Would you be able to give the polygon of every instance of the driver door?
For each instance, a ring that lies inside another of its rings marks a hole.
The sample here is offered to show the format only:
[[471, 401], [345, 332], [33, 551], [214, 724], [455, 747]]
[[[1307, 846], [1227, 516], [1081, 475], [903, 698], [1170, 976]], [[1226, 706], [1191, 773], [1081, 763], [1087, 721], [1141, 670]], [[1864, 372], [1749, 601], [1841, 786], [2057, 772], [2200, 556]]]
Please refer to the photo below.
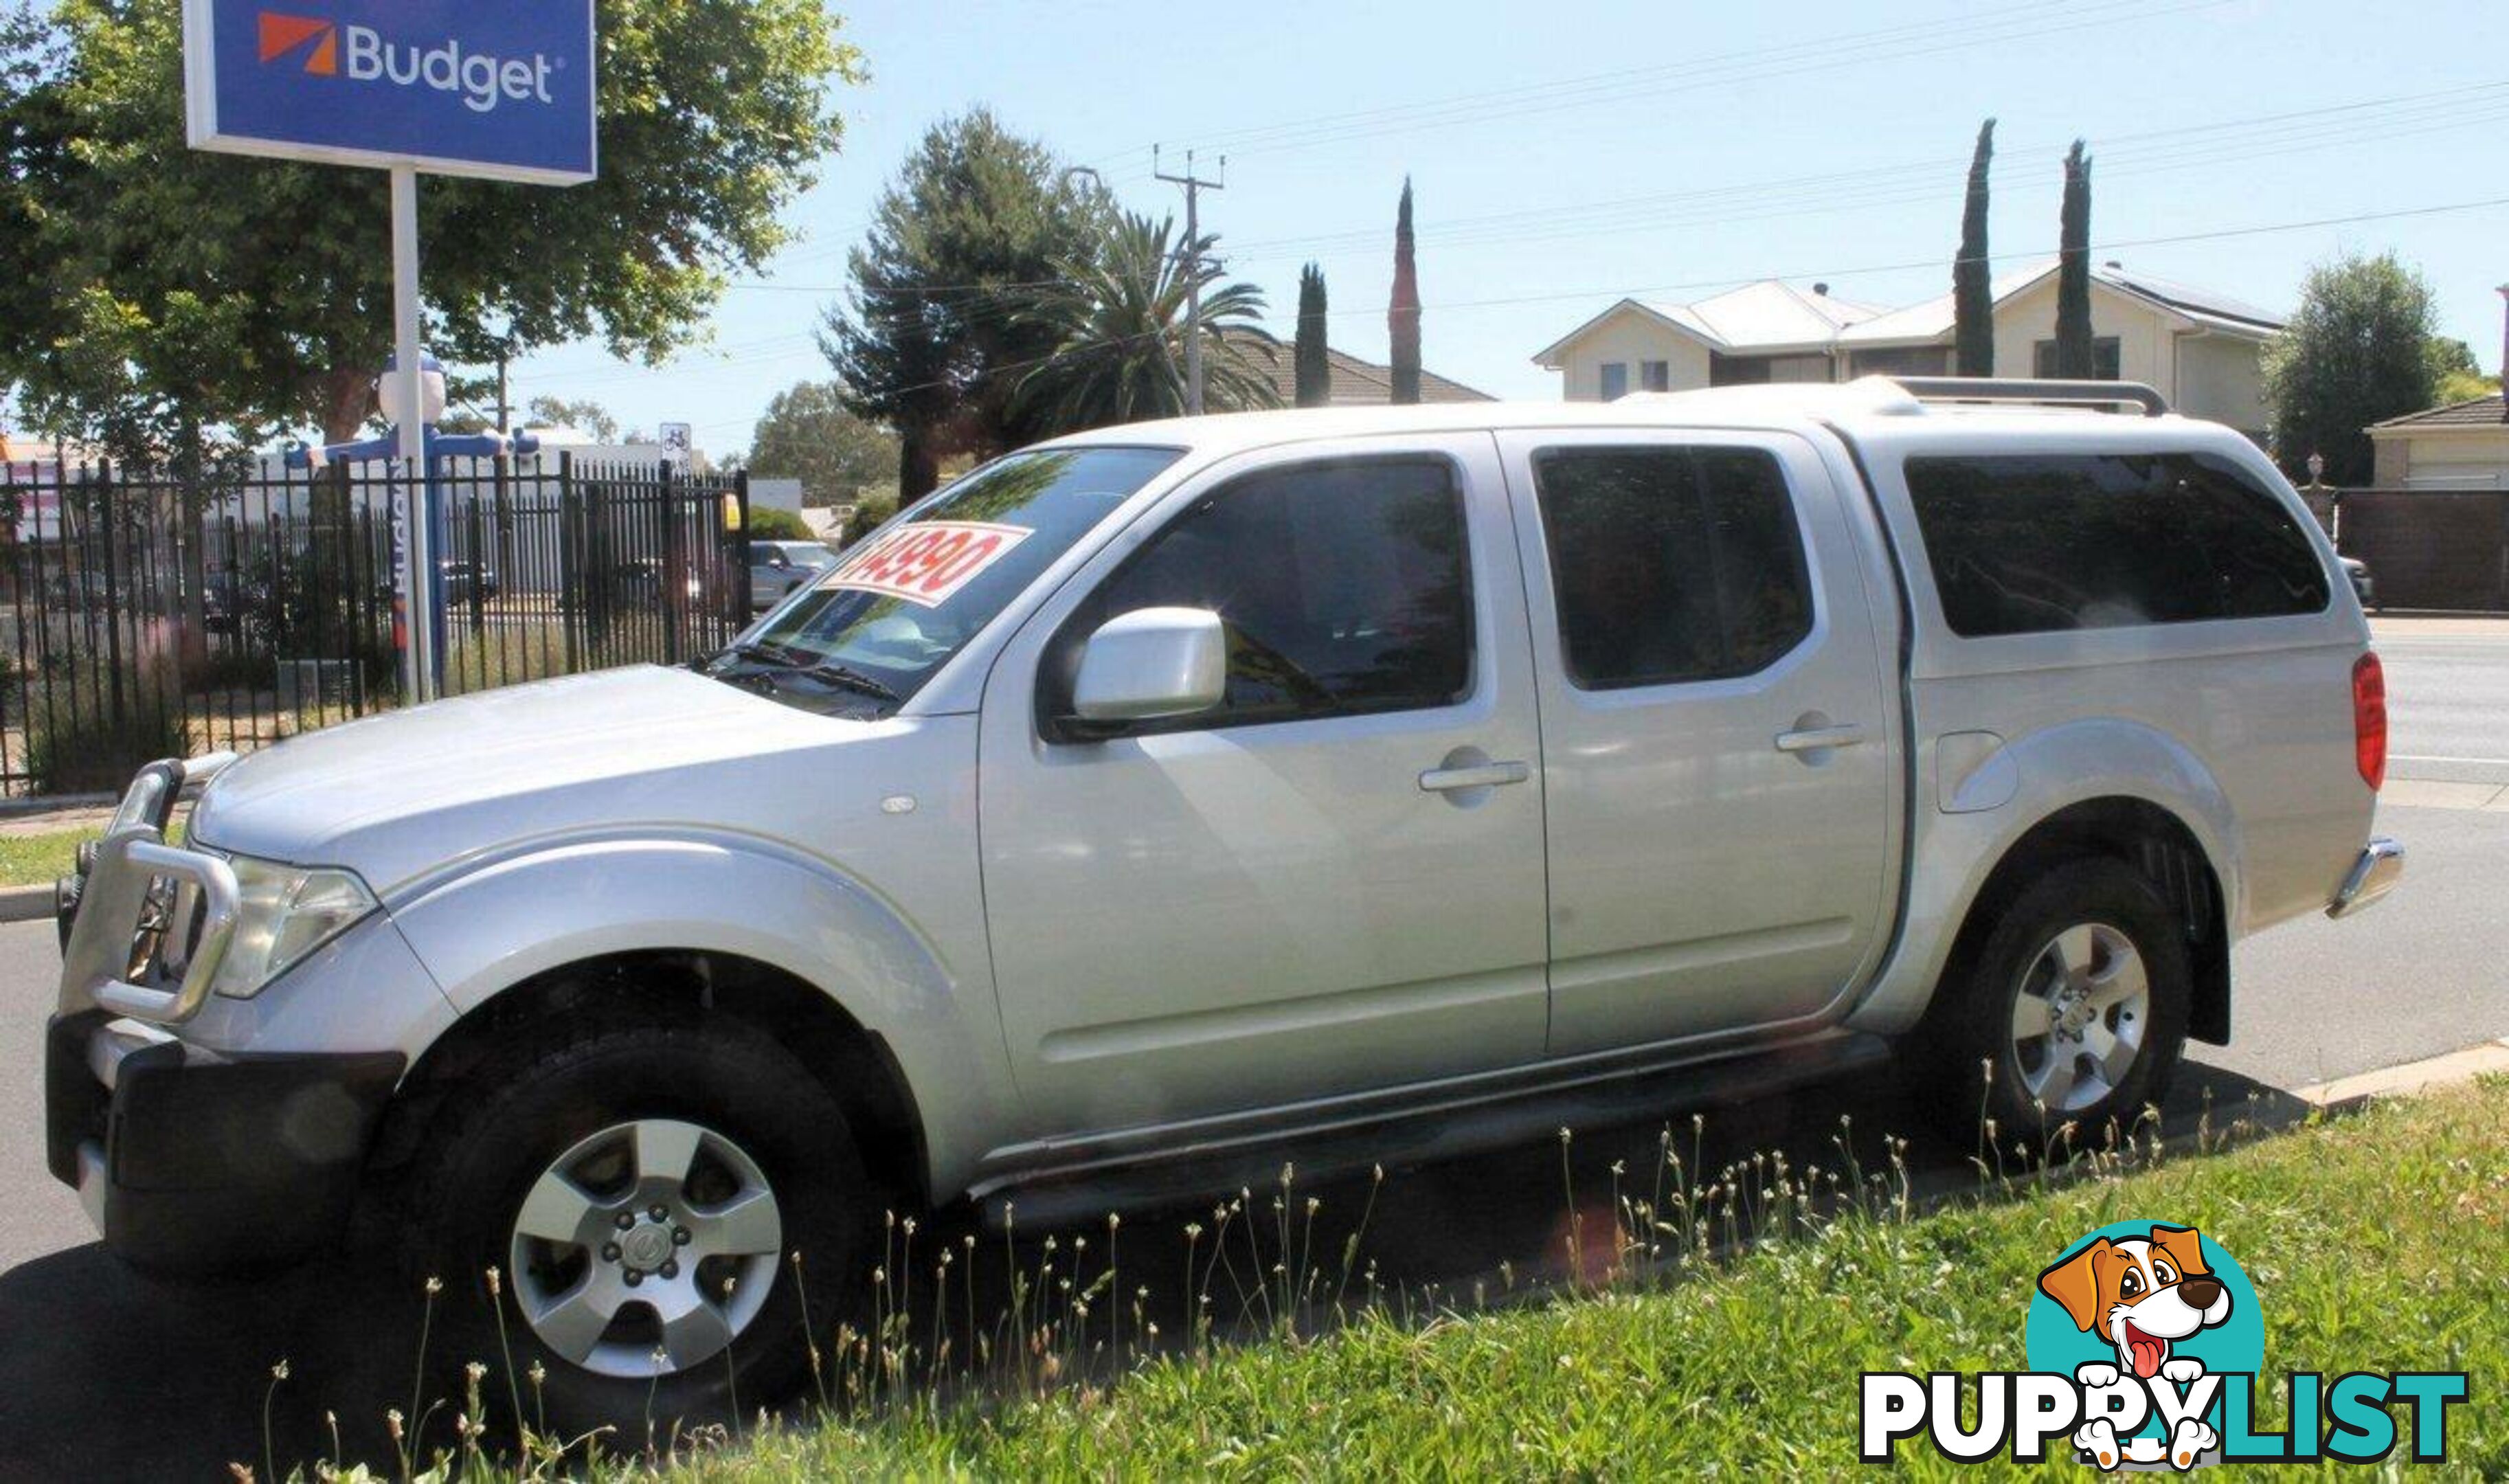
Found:
[[[1522, 581], [1492, 440], [1485, 434], [1302, 446], [1247, 457], [1186, 486], [1116, 540], [1005, 649], [984, 695], [980, 772], [985, 892], [1008, 1055], [1040, 1133], [1117, 1130], [1297, 1102], [1505, 1067], [1540, 1057], [1547, 1023], [1542, 794]], [[1105, 620], [1144, 608], [1178, 606], [1217, 612], [1230, 638], [1227, 698], [1214, 712], [1097, 740], [1059, 728], [1079, 649]], [[1505, 782], [1458, 788], [1451, 770], [1487, 765]]]

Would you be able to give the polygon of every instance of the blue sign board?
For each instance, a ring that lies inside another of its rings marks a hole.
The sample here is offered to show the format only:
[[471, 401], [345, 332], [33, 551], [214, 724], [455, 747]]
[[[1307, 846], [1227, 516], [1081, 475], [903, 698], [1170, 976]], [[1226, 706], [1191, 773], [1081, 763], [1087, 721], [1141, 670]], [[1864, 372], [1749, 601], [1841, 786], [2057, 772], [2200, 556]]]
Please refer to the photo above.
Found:
[[560, 185], [585, 182], [597, 176], [593, 0], [185, 0], [189, 141], [196, 148], [376, 167], [408, 164], [428, 172]]

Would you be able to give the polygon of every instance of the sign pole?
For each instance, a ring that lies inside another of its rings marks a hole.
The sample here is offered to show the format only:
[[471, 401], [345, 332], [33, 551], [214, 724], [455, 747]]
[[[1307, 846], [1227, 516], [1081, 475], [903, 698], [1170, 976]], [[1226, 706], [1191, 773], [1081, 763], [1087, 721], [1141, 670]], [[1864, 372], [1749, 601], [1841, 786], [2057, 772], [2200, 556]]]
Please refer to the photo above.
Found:
[[433, 523], [428, 501], [425, 463], [425, 373], [422, 365], [418, 174], [413, 165], [397, 164], [390, 167], [395, 322], [395, 373], [402, 382], [399, 399], [405, 415], [399, 421], [399, 457], [405, 468], [401, 488], [406, 504], [401, 571], [396, 574], [405, 606], [404, 695], [411, 705], [434, 698], [434, 619], [428, 577], [434, 571]]

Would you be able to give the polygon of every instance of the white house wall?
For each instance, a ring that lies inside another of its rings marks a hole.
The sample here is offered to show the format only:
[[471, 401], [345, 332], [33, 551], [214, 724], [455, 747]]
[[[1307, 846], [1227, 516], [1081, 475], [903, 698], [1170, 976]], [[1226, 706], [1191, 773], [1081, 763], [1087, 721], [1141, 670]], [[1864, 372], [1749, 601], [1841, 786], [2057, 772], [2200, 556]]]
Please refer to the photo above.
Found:
[[2217, 334], [2181, 335], [2178, 352], [2178, 390], [2172, 405], [2189, 416], [2217, 422], [2260, 437], [2269, 425], [2262, 385], [2262, 343]]
[[1565, 400], [1593, 401], [1601, 399], [1601, 366], [1616, 361], [1628, 365], [1629, 390], [1644, 390], [1640, 367], [1644, 360], [1666, 360], [1671, 390], [1698, 390], [1709, 386], [1710, 351], [1697, 340], [1667, 327], [1633, 310], [1625, 310], [1590, 330], [1566, 351], [1563, 369]]

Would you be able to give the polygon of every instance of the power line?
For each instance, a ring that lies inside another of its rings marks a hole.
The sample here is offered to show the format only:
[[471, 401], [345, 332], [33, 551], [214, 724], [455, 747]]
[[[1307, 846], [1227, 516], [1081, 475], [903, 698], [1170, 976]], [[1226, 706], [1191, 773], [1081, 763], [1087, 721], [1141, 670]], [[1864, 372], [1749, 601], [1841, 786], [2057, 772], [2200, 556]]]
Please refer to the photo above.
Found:
[[1665, 65], [1525, 85], [1357, 114], [1196, 136], [1197, 144], [1228, 144], [1233, 153], [1245, 155], [1306, 149], [1396, 133], [1508, 120], [1714, 87], [1756, 82], [2040, 38], [2218, 8], [2228, 0], [2193, 0], [2153, 8], [2150, 0], [2105, 0], [2076, 9], [2060, 21], [2042, 5], [2029, 5], [1781, 46], [1716, 55]]

